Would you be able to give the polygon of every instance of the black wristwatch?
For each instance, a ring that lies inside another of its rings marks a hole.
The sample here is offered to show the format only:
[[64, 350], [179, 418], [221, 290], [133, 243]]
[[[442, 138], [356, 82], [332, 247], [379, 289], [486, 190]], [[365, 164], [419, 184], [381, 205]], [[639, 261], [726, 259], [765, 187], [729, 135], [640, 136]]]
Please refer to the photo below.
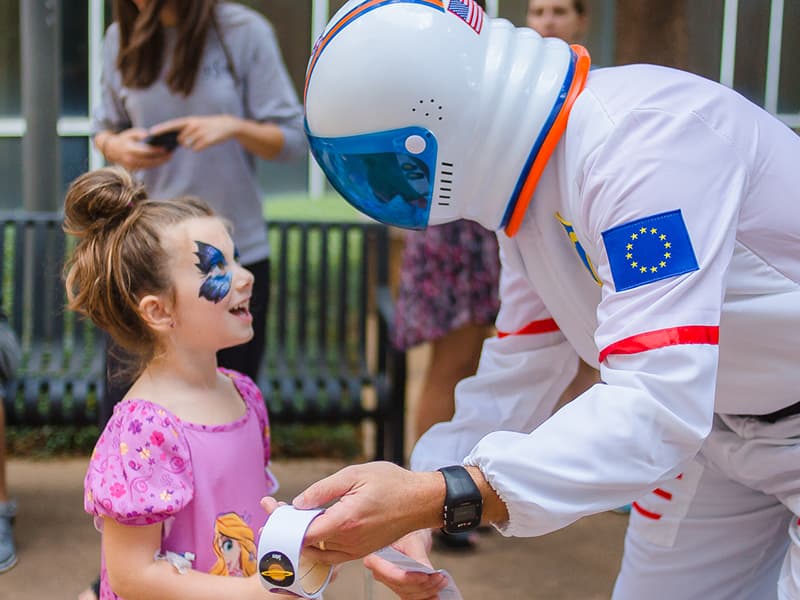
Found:
[[442, 531], [450, 534], [468, 531], [476, 528], [480, 524], [482, 511], [482, 496], [477, 486], [468, 472], [463, 466], [449, 466], [438, 469], [444, 476], [446, 487], [446, 493], [444, 505]]

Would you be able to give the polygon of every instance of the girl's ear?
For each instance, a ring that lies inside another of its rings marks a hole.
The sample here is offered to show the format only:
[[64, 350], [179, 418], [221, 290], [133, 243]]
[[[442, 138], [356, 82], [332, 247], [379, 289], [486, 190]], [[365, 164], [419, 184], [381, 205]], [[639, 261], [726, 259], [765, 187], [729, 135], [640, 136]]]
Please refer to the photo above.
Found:
[[161, 297], [154, 295], [145, 295], [139, 302], [139, 311], [142, 318], [150, 328], [159, 333], [166, 333], [176, 325], [171, 310], [171, 306], [167, 305]]

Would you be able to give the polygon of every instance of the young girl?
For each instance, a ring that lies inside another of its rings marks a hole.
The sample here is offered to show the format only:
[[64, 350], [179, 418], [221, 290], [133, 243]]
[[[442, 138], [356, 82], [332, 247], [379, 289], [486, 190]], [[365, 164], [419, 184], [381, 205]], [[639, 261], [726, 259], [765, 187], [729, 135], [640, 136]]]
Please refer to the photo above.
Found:
[[79, 240], [67, 269], [66, 282], [70, 308], [86, 315], [140, 361], [133, 386], [114, 412], [97, 443], [85, 478], [85, 507], [102, 533], [101, 599], [173, 598], [263, 598], [268, 595], [255, 574], [255, 540], [266, 516], [258, 501], [278, 488], [268, 468], [270, 453], [268, 417], [260, 391], [247, 376], [217, 368], [216, 351], [246, 342], [254, 335], [249, 307], [254, 276], [241, 266], [226, 225], [201, 201], [189, 197], [166, 201], [150, 200], [125, 170], [107, 167], [81, 176], [70, 186], [65, 203], [64, 230]]

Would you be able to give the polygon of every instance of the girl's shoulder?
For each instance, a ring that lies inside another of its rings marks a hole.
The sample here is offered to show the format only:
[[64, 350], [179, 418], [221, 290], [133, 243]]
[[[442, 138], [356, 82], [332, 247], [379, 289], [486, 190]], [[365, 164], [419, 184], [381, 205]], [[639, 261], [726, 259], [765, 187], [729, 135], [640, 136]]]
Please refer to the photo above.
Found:
[[264, 398], [260, 389], [254, 381], [248, 376], [235, 370], [223, 368], [218, 368], [220, 372], [230, 378], [239, 394], [248, 408], [254, 411], [262, 425], [267, 426], [268, 420], [266, 406]]
[[247, 375], [235, 370], [222, 367], [218, 367], [218, 371], [226, 376], [231, 380], [238, 391], [245, 401], [253, 399], [261, 400], [261, 391], [252, 379]]
[[129, 399], [119, 402], [97, 442], [91, 457], [85, 480], [85, 511], [100, 517], [108, 517], [128, 525], [144, 525], [162, 521], [180, 510], [193, 498], [194, 478], [191, 461], [191, 453], [179, 419], [169, 411], [149, 401], [138, 399]]
[[119, 430], [123, 429], [140, 430], [139, 424], [146, 423], [154, 426], [169, 427], [178, 429], [182, 426], [180, 418], [167, 408], [154, 402], [138, 397], [123, 399], [115, 405], [111, 418], [106, 427], [106, 431], [115, 428]]

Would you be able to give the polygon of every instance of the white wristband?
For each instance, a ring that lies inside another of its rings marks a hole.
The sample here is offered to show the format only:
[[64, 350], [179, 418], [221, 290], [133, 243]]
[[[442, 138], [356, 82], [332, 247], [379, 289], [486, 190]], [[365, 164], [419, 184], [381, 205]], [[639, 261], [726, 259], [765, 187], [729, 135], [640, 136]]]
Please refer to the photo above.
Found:
[[314, 599], [319, 598], [331, 579], [332, 566], [321, 563], [311, 562], [301, 555], [305, 534], [312, 520], [324, 511], [320, 510], [299, 510], [290, 505], [284, 505], [275, 510], [268, 519], [261, 532], [258, 548], [258, 563], [259, 575], [263, 586], [271, 592], [288, 593], [305, 598]]

